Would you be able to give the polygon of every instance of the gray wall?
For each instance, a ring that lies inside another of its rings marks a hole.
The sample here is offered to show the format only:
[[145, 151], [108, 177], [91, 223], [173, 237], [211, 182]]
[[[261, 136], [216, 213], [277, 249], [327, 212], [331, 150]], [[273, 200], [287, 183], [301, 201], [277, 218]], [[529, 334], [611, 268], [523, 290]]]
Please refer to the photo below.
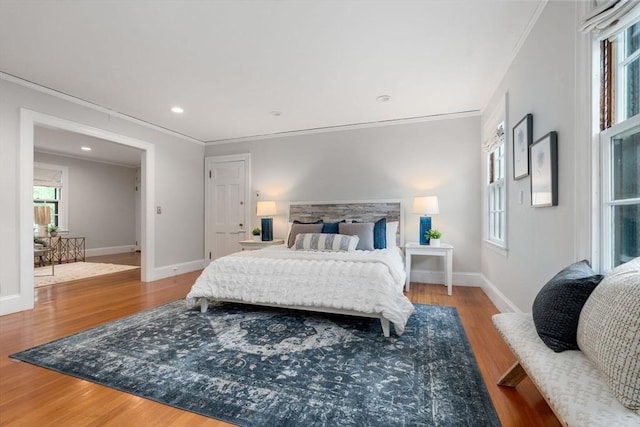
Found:
[[[251, 153], [253, 190], [261, 192], [261, 199], [282, 202], [387, 199], [401, 199], [405, 205], [405, 241], [417, 241], [419, 216], [412, 213], [412, 197], [426, 195], [439, 196], [440, 214], [433, 217], [433, 226], [443, 232], [443, 241], [455, 245], [454, 271], [478, 273], [480, 268], [479, 248], [480, 240], [480, 198], [478, 187], [480, 168], [478, 161], [480, 118], [476, 116], [411, 124], [376, 127], [284, 137], [206, 147], [206, 156]], [[441, 260], [424, 258], [415, 263], [415, 270], [442, 270]], [[274, 237], [283, 237], [286, 233], [286, 217], [282, 211], [274, 220]]]
[[63, 188], [68, 198], [68, 224], [69, 236], [85, 237], [85, 246], [90, 256], [92, 249], [112, 248], [135, 245], [135, 200], [136, 196], [135, 185], [136, 169], [42, 153], [34, 152], [34, 161], [68, 167], [68, 187]]
[[[576, 29], [575, 2], [548, 2], [538, 21], [502, 81], [486, 111], [491, 113], [508, 92], [507, 127], [510, 137], [513, 126], [528, 113], [533, 113], [533, 136], [535, 141], [550, 131], [558, 132], [559, 182], [559, 207], [531, 208], [530, 178], [513, 181], [512, 169], [508, 169], [508, 253], [506, 257], [493, 251], [485, 244], [482, 249], [482, 273], [517, 309], [530, 313], [532, 302], [540, 288], [556, 273], [575, 259], [574, 244], [575, 211], [581, 209], [589, 210], [591, 206], [575, 206], [576, 183], [575, 179], [576, 167], [589, 168], [588, 164], [575, 166], [576, 139], [575, 130], [575, 90], [576, 68], [574, 64], [575, 56]], [[521, 190], [524, 195], [524, 202], [521, 206], [518, 200]], [[589, 141], [583, 141], [585, 151], [589, 149]], [[508, 159], [512, 156], [509, 146]], [[484, 156], [479, 160], [484, 164]]]

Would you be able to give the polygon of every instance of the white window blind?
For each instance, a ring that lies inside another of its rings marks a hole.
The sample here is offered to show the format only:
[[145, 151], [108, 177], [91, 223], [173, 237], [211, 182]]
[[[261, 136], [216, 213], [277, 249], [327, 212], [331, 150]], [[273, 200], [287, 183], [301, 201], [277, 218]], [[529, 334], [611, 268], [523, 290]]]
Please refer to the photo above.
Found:
[[58, 169], [51, 169], [38, 167], [34, 167], [34, 180], [33, 185], [36, 186], [54, 187], [61, 188], [63, 187], [62, 178], [62, 170]]

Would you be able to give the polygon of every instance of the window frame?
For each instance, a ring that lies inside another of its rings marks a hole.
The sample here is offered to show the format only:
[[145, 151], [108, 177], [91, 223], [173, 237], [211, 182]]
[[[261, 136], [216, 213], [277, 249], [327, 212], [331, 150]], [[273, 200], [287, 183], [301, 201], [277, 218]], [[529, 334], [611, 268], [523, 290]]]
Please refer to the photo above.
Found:
[[[499, 103], [494, 112], [490, 115], [483, 128], [483, 156], [484, 160], [483, 185], [484, 190], [483, 199], [482, 225], [483, 235], [483, 243], [485, 247], [507, 258], [508, 254], [508, 205], [509, 181], [507, 178], [510, 172], [510, 166], [508, 160], [510, 153], [510, 138], [508, 130], [508, 121], [506, 117], [506, 93], [503, 102]], [[491, 151], [487, 151], [487, 147], [497, 134], [497, 129], [502, 124], [503, 132], [501, 139], [502, 153], [503, 179], [498, 183], [494, 183], [490, 186], [491, 160], [491, 156], [496, 147], [492, 147]], [[501, 216], [501, 227], [502, 239], [496, 239], [492, 232], [490, 222], [492, 219], [491, 205], [492, 187], [497, 187], [502, 189], [502, 198], [501, 202], [502, 209], [498, 209]]]
[[600, 133], [599, 137], [600, 143], [600, 169], [601, 173], [600, 182], [600, 189], [599, 218], [600, 252], [597, 256], [605, 273], [614, 267], [613, 262], [613, 210], [616, 206], [640, 204], [640, 197], [614, 200], [613, 193], [612, 142], [615, 136], [633, 129], [640, 126], [640, 113], [632, 117], [614, 125]]
[[[59, 165], [38, 162], [34, 162], [34, 167], [45, 169], [53, 170], [61, 172], [61, 179], [60, 196], [57, 202], [58, 204], [58, 223], [59, 231], [68, 231], [68, 198], [69, 190], [68, 167]], [[34, 207], [38, 202], [40, 200], [33, 199]], [[36, 186], [32, 184], [32, 190]]]
[[[506, 147], [504, 135], [504, 121], [497, 127], [501, 126], [503, 131], [503, 136], [501, 141], [487, 156], [487, 225], [487, 240], [492, 243], [502, 247], [506, 247], [506, 152]], [[496, 227], [496, 217], [499, 224]]]
[[[601, 33], [592, 38], [592, 65], [594, 80], [593, 91], [594, 105], [593, 116], [594, 144], [592, 168], [594, 176], [593, 182], [594, 196], [592, 224], [592, 262], [596, 270], [605, 273], [613, 269], [613, 249], [614, 245], [613, 212], [615, 206], [640, 204], [640, 198], [613, 200], [612, 140], [615, 136], [631, 130], [640, 125], [640, 114], [626, 118], [626, 84], [619, 76], [625, 77], [625, 73], [619, 70], [640, 57], [640, 49], [625, 58], [624, 49], [617, 46], [612, 51], [612, 45], [620, 36], [625, 37], [626, 30], [640, 21], [634, 20], [622, 26], [618, 26], [605, 33]], [[606, 47], [607, 55], [602, 54]], [[623, 95], [615, 98], [615, 94]]]

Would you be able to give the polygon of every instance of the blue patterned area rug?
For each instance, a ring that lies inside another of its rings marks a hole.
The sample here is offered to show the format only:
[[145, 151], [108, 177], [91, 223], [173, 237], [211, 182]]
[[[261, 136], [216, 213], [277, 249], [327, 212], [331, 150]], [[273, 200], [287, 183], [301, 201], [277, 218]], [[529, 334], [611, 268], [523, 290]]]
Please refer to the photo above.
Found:
[[402, 337], [383, 338], [379, 320], [228, 304], [212, 305], [206, 313], [186, 309], [184, 301], [180, 300], [15, 354], [11, 357], [199, 414], [246, 426], [500, 426], [499, 422], [455, 308], [437, 306], [417, 305]]

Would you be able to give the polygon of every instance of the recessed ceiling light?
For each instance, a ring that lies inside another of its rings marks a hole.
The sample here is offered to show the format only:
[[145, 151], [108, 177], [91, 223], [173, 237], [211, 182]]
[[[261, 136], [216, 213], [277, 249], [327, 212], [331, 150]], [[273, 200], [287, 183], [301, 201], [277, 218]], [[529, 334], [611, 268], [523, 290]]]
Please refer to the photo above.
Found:
[[387, 102], [391, 100], [391, 96], [387, 95], [381, 95], [376, 98], [376, 100], [379, 102]]
[[82, 149], [80, 150], [87, 151], [91, 151], [92, 149], [92, 148], [84, 146], [80, 148]]
[[273, 115], [271, 116], [275, 116], [277, 117], [282, 115], [283, 113], [280, 111], [271, 111], [269, 114]]
[[185, 111], [179, 106], [175, 106], [171, 108], [172, 113], [181, 114]]

